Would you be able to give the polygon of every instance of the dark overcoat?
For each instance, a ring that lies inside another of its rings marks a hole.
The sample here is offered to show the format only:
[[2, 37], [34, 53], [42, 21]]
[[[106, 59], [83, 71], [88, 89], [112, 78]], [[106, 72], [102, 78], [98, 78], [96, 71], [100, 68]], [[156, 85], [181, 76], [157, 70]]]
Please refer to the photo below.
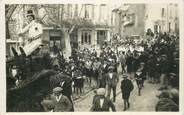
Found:
[[123, 79], [125, 80], [122, 80], [121, 84], [122, 98], [124, 99], [128, 99], [130, 95], [130, 93], [133, 89], [134, 87], [132, 81], [128, 79]]

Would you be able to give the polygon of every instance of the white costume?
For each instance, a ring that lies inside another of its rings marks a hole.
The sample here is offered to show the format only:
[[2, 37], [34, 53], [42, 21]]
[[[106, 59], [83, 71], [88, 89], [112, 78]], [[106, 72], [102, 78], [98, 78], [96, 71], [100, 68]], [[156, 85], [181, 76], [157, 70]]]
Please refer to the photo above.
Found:
[[42, 44], [42, 41], [41, 36], [43, 32], [42, 25], [38, 23], [34, 20], [32, 21], [22, 29], [20, 30], [19, 34], [23, 34], [27, 32], [28, 32], [28, 37], [27, 41], [28, 41], [23, 48], [24, 51], [27, 57], [29, 55], [35, 50]]

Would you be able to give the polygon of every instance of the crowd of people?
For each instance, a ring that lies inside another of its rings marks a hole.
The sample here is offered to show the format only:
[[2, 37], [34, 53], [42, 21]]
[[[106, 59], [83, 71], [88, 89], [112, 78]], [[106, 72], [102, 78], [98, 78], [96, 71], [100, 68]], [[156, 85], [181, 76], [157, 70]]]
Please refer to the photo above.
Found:
[[[80, 96], [85, 93], [85, 85], [88, 84], [91, 89], [97, 89], [93, 99], [90, 111], [116, 111], [115, 102], [116, 104], [116, 95], [117, 85], [122, 79], [120, 87], [122, 95], [122, 99], [124, 100], [124, 111], [131, 107], [129, 100], [129, 98], [134, 87], [133, 82], [136, 81], [138, 89], [138, 95], [141, 96], [141, 90], [144, 86], [144, 81], [147, 80], [152, 84], [156, 84], [162, 86], [158, 89], [162, 92], [158, 96], [159, 100], [155, 108], [155, 111], [178, 111], [179, 107], [179, 49], [177, 45], [178, 37], [167, 33], [153, 33], [150, 28], [142, 39], [132, 39], [132, 37], [128, 37], [122, 38], [117, 35], [113, 37], [110, 41], [105, 41], [99, 52], [94, 49], [83, 48], [85, 49], [72, 49], [72, 54], [67, 61], [63, 53], [54, 45], [52, 55], [46, 54], [40, 58], [34, 58], [43, 47], [42, 38], [42, 34], [43, 32], [41, 24], [35, 21], [35, 17], [32, 10], [27, 11], [28, 24], [19, 32], [19, 36], [21, 36], [28, 31], [28, 39], [26, 39], [27, 43], [19, 48], [20, 51], [15, 50], [12, 46], [12, 51], [14, 55], [14, 66], [10, 67], [8, 66], [12, 64], [7, 64], [7, 89], [18, 87], [26, 81], [31, 84], [34, 80], [38, 80], [39, 74], [41, 70], [48, 69], [54, 70], [55, 74], [51, 73], [54, 75], [48, 80], [47, 78], [41, 85], [45, 86], [49, 85], [53, 88], [53, 92], [45, 96], [39, 104], [36, 98], [34, 104], [29, 106], [38, 105], [42, 105], [45, 111], [61, 112], [68, 111], [75, 111], [73, 96], [71, 95], [75, 94]], [[35, 91], [35, 95], [31, 94], [32, 98], [41, 97], [42, 90], [38, 92], [32, 87]], [[25, 102], [21, 102], [19, 106], [21, 106], [20, 109], [24, 109], [27, 107], [26, 111], [30, 110], [28, 106], [24, 107]], [[119, 71], [119, 66], [121, 69], [121, 74]], [[123, 79], [119, 77], [123, 75]], [[27, 99], [29, 103], [31, 99]], [[44, 92], [46, 89], [42, 88]], [[41, 86], [37, 89], [41, 89]]]
[[[161, 93], [158, 97], [159, 101], [155, 108], [156, 111], [178, 111], [179, 101], [179, 92], [178, 94], [179, 86], [179, 59], [178, 50], [176, 46], [176, 40], [179, 39], [166, 33], [160, 34], [154, 36], [148, 32], [146, 36], [150, 37], [151, 36], [154, 41], [149, 39], [144, 43], [142, 42], [143, 51], [138, 51], [135, 49], [131, 52], [127, 47], [128, 51], [120, 51], [112, 49], [107, 42], [104, 48], [103, 46], [99, 56], [94, 49], [90, 51], [89, 49], [77, 50], [73, 50], [72, 56], [71, 56], [69, 61], [61, 61], [65, 59], [63, 58], [56, 64], [54, 69], [65, 74], [69, 75], [73, 84], [73, 92], [71, 87], [71, 93], [84, 93], [84, 82], [88, 82], [91, 86], [91, 81], [96, 82], [93, 84], [97, 90], [96, 94], [93, 100], [91, 111], [109, 111], [110, 107], [112, 111], [116, 111], [114, 104], [113, 104], [116, 100], [116, 87], [119, 80], [119, 76], [118, 67], [121, 66], [123, 76], [123, 80], [121, 81], [121, 85], [122, 97], [124, 101], [124, 111], [130, 107], [129, 98], [130, 94], [134, 87], [132, 81], [135, 80], [137, 84], [138, 90], [138, 95], [141, 96], [141, 90], [144, 86], [144, 82], [146, 79], [152, 84], [157, 84], [161, 86], [159, 89]], [[112, 90], [112, 101], [110, 100], [111, 94]], [[104, 107], [100, 103], [106, 103]], [[105, 92], [108, 94], [105, 96]], [[122, 46], [118, 44], [117, 46]]]
[[[85, 94], [85, 85], [88, 84], [90, 89], [95, 89], [96, 92], [92, 104], [91, 111], [110, 111], [108, 110], [116, 111], [116, 108], [114, 104], [116, 101], [116, 95], [117, 85], [122, 79], [120, 87], [122, 95], [122, 99], [124, 100], [124, 111], [128, 109], [130, 106], [129, 98], [134, 87], [133, 82], [136, 81], [138, 89], [138, 95], [141, 96], [141, 90], [144, 86], [144, 81], [146, 80], [153, 84], [157, 84], [161, 86], [158, 90], [162, 92], [158, 97], [159, 101], [155, 108], [156, 111], [178, 111], [179, 101], [179, 92], [178, 94], [179, 86], [179, 51], [176, 43], [178, 39], [176, 36], [165, 33], [164, 34], [160, 33], [153, 34], [149, 28], [148, 31], [143, 39], [135, 40], [130, 37], [126, 38], [111, 39], [108, 43], [107, 40], [101, 47], [100, 51], [96, 51], [95, 49], [90, 49], [86, 48], [82, 49], [72, 49], [72, 53], [68, 61], [62, 52], [55, 45], [53, 49], [52, 55], [48, 54], [44, 56], [41, 60], [36, 62], [30, 56], [31, 63], [44, 62], [40, 65], [42, 65], [44, 69], [51, 69], [57, 72], [50, 80], [53, 90], [53, 94], [45, 97], [41, 103], [45, 111], [53, 111], [57, 112], [62, 111], [75, 111], [74, 105], [73, 94], [80, 96]], [[31, 73], [37, 72], [41, 69], [40, 66], [36, 68], [35, 67], [31, 68]], [[28, 66], [22, 66], [25, 64], [20, 64], [22, 68], [24, 70]], [[16, 85], [19, 85], [20, 80], [17, 77]], [[120, 72], [118, 68], [121, 68], [121, 72]], [[120, 76], [124, 76], [121, 79]], [[26, 64], [29, 66], [31, 64]]]

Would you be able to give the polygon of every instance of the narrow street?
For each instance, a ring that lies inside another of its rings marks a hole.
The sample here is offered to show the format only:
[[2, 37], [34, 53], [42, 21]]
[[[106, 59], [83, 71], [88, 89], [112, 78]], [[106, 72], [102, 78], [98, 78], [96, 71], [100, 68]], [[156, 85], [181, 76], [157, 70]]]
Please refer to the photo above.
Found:
[[[157, 102], [158, 101], [156, 95], [160, 92], [156, 89], [160, 88], [158, 84], [151, 84], [146, 81], [145, 82], [144, 87], [141, 91], [141, 96], [138, 96], [137, 86], [135, 81], [133, 81], [134, 87], [134, 89], [131, 94], [130, 99], [130, 108], [126, 111], [155, 111], [155, 106]], [[85, 111], [83, 112], [89, 111], [92, 104], [93, 96], [94, 96], [94, 92], [92, 90], [91, 92], [87, 94], [87, 95], [76, 101], [75, 102], [75, 111]], [[117, 91], [116, 102], [114, 103], [117, 111], [123, 111], [123, 103], [122, 96], [120, 88], [120, 84], [122, 79], [122, 75], [120, 75], [120, 80], [117, 86]]]
[[[136, 83], [134, 80], [134, 89], [131, 94], [130, 99], [130, 108], [126, 111], [155, 111], [155, 106], [157, 102], [157, 98], [156, 95], [160, 92], [156, 89], [160, 88], [158, 84], [149, 84], [146, 80], [145, 83], [144, 87], [141, 91], [141, 96], [138, 96], [137, 88]], [[76, 101], [75, 102], [75, 111], [89, 111], [91, 106], [94, 94], [94, 93], [92, 90], [91, 92], [87, 94], [87, 95]], [[123, 104], [122, 95], [120, 89], [120, 84], [121, 78], [120, 80], [117, 87], [117, 95], [115, 104], [117, 112], [118, 111], [123, 111]], [[149, 101], [149, 105], [148, 103]]]
[[[5, 4], [5, 37], [4, 39], [6, 47], [4, 56], [6, 62], [4, 78], [6, 78], [6, 112], [68, 112], [113, 111], [124, 112], [131, 111], [152, 112], [171, 111], [178, 112], [180, 107], [180, 93], [179, 89], [180, 85], [180, 50], [179, 46], [180, 42], [180, 27], [178, 10], [179, 8], [178, 3], [167, 3], [151, 4], [147, 3], [135, 4], [131, 4], [120, 1], [110, 3], [79, 3], [75, 4], [71, 3], [62, 4]], [[122, 90], [123, 96], [129, 108], [124, 108], [124, 101], [122, 98]], [[120, 87], [123, 79], [125, 79], [122, 84], [122, 88]], [[130, 94], [129, 102], [126, 101]], [[113, 90], [110, 96], [110, 88]], [[114, 101], [114, 106], [110, 100]], [[143, 87], [140, 93], [140, 87]], [[107, 101], [106, 97], [110, 98]], [[145, 81], [143, 86], [143, 79]], [[114, 98], [116, 94], [116, 101]]]
[[[130, 99], [130, 108], [126, 111], [155, 111], [155, 106], [157, 102], [158, 101], [156, 95], [160, 92], [157, 90], [159, 87], [159, 85], [157, 84], [151, 84], [146, 81], [145, 80], [145, 85], [143, 86], [145, 86], [141, 91], [141, 96], [138, 96], [137, 85], [136, 87], [136, 83], [134, 80], [134, 89], [131, 94]], [[122, 97], [121, 93], [117, 95], [117, 99], [115, 104], [116, 106], [117, 111], [123, 111], [123, 101], [121, 97]]]

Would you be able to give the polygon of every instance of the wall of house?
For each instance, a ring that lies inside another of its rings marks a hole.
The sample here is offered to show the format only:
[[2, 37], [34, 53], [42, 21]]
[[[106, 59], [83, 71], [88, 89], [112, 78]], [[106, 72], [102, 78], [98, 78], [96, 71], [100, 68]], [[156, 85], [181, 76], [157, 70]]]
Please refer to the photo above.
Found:
[[145, 5], [143, 4], [129, 4], [129, 7], [128, 12], [133, 13], [132, 15], [133, 21], [132, 19], [133, 23], [129, 25], [121, 25], [121, 35], [123, 36], [127, 36], [136, 35], [143, 36], [144, 34], [145, 23], [144, 19], [145, 15]]
[[156, 25], [160, 26], [160, 30], [158, 31], [163, 32], [175, 32], [180, 29], [179, 28], [178, 25], [179, 25], [178, 12], [178, 8], [177, 4], [147, 4], [146, 7], [146, 11], [145, 18], [146, 16], [145, 25], [145, 31], [149, 28], [151, 28], [154, 33], [154, 26]]

